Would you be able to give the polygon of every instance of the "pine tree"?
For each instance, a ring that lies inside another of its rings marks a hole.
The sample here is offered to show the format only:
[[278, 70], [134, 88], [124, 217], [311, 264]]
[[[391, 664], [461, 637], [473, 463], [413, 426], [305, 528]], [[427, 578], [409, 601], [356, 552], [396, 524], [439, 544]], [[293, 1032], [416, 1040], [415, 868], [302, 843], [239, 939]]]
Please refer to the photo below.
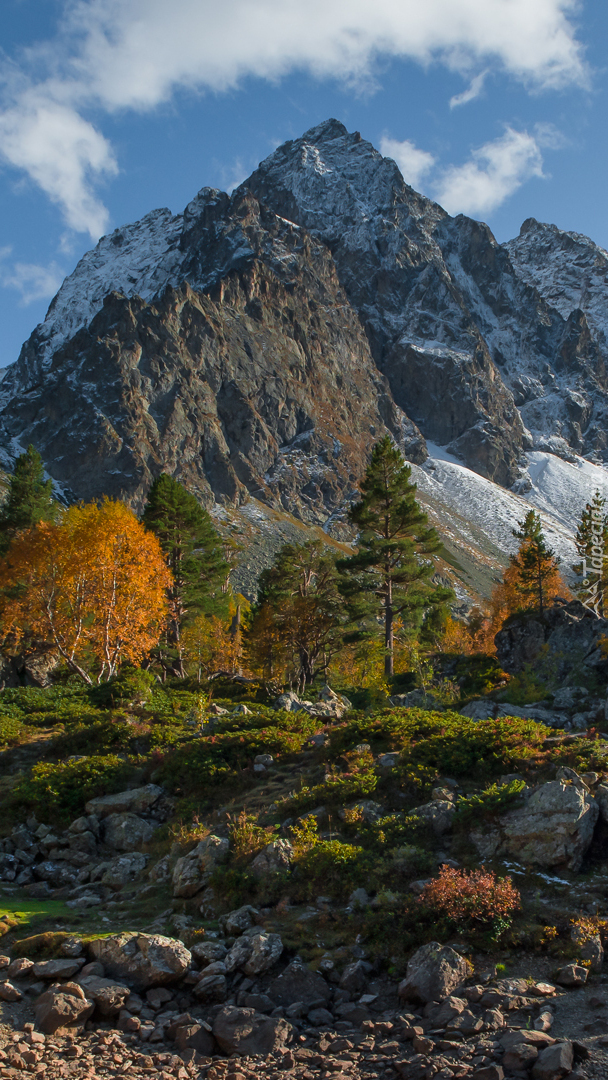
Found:
[[59, 511], [59, 505], [52, 497], [52, 480], [44, 480], [44, 468], [41, 456], [31, 444], [26, 451], [16, 459], [13, 473], [9, 479], [8, 496], [0, 512], [0, 554], [5, 555], [18, 532], [31, 528], [41, 521], [55, 521]]
[[287, 544], [279, 551], [273, 566], [263, 572], [260, 578], [258, 596], [249, 633], [249, 654], [253, 662], [271, 675], [273, 664], [283, 661], [300, 688], [312, 682], [319, 668], [326, 670], [332, 658], [342, 645], [342, 630], [345, 619], [343, 600], [338, 587], [338, 576], [334, 555], [320, 541], [309, 541], [301, 545]]
[[591, 502], [587, 503], [582, 513], [575, 540], [578, 554], [582, 561], [571, 568], [582, 579], [576, 591], [580, 600], [594, 610], [599, 616], [603, 616], [605, 608], [604, 598], [608, 587], [608, 515], [605, 509], [606, 501], [598, 489], [594, 495]]
[[522, 602], [520, 606], [525, 608], [538, 607], [541, 619], [548, 601], [559, 592], [562, 584], [558, 569], [559, 560], [547, 545], [542, 529], [542, 522], [539, 514], [530, 510], [513, 534], [520, 542], [518, 553], [511, 557], [511, 565], [505, 574], [505, 579], [518, 595]]
[[181, 641], [182, 629], [187, 619], [203, 613], [210, 615], [227, 614], [229, 605], [227, 584], [230, 567], [224, 556], [221, 540], [208, 513], [185, 487], [167, 474], [161, 474], [152, 484], [142, 518], [144, 525], [157, 535], [163, 550], [173, 579], [168, 592], [170, 619], [167, 637], [169, 648], [173, 655], [173, 668], [178, 675], [184, 675]]
[[429, 557], [440, 549], [441, 542], [436, 530], [428, 525], [428, 518], [415, 499], [416, 485], [410, 482], [411, 469], [387, 435], [373, 449], [371, 461], [361, 486], [362, 499], [349, 510], [350, 521], [360, 529], [357, 554], [338, 561], [338, 569], [342, 577], [341, 590], [348, 604], [352, 622], [357, 627], [349, 637], [353, 640], [376, 631], [379, 619], [384, 623], [385, 676], [393, 675], [394, 659], [394, 628], [397, 617], [410, 637], [417, 637], [425, 624], [428, 628], [453, 595], [451, 590], [431, 583], [436, 568]]

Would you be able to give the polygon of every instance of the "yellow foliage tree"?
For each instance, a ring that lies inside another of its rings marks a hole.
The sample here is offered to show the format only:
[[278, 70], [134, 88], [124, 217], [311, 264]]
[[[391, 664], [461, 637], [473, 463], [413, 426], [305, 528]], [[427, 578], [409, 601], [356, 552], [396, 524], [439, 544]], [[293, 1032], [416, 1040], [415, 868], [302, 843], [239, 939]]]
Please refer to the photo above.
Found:
[[111, 678], [124, 660], [138, 665], [158, 640], [168, 618], [166, 592], [171, 580], [158, 539], [143, 527], [132, 512], [121, 502], [105, 499], [101, 502], [69, 507], [58, 523], [42, 522], [17, 536], [0, 566], [0, 620], [4, 636], [18, 645], [28, 638], [52, 643], [70, 670], [92, 685], [91, 667], [97, 669], [97, 682]]
[[185, 627], [182, 633], [183, 654], [187, 663], [196, 669], [198, 681], [219, 671], [235, 673], [239, 667], [242, 651], [242, 646], [240, 626], [233, 617], [232, 624], [228, 624], [219, 617], [200, 615]]

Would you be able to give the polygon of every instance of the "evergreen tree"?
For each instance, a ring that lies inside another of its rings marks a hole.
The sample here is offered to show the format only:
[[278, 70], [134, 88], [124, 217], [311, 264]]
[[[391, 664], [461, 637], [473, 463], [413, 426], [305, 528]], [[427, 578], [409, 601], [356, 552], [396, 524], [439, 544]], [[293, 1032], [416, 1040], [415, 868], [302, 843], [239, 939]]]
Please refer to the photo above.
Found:
[[287, 666], [301, 689], [312, 681], [320, 668], [327, 669], [332, 657], [342, 647], [342, 630], [344, 622], [344, 603], [338, 587], [338, 576], [334, 556], [320, 541], [309, 541], [301, 545], [287, 544], [279, 551], [274, 564], [260, 575], [258, 596], [248, 637], [249, 654], [254, 664], [272, 676], [274, 666], [282, 662]]
[[184, 675], [181, 640], [182, 629], [187, 619], [202, 613], [210, 615], [227, 614], [229, 605], [227, 586], [230, 565], [225, 559], [221, 540], [208, 513], [185, 487], [167, 474], [161, 474], [152, 484], [142, 518], [144, 525], [158, 537], [172, 575], [172, 583], [168, 591], [170, 618], [167, 635], [168, 645], [174, 656], [173, 668], [178, 675]]
[[510, 581], [523, 602], [522, 607], [538, 607], [542, 619], [548, 599], [557, 594], [562, 583], [558, 570], [559, 560], [547, 545], [542, 529], [542, 522], [539, 514], [531, 509], [519, 525], [519, 530], [513, 530], [513, 535], [521, 541], [517, 555], [511, 557], [511, 568]]
[[351, 619], [357, 628], [349, 637], [352, 641], [375, 631], [380, 619], [384, 625], [385, 676], [393, 675], [394, 627], [398, 618], [408, 636], [416, 637], [424, 627], [429, 628], [454, 594], [450, 589], [432, 584], [435, 568], [430, 557], [440, 549], [441, 542], [436, 530], [428, 525], [428, 518], [415, 499], [416, 485], [410, 482], [411, 469], [387, 435], [373, 449], [371, 461], [361, 486], [362, 499], [349, 510], [350, 521], [360, 529], [357, 554], [338, 561], [338, 569], [342, 577], [341, 590], [348, 603]]
[[603, 616], [605, 609], [605, 598], [608, 587], [608, 515], [605, 509], [606, 501], [598, 489], [582, 513], [575, 540], [578, 554], [582, 561], [572, 567], [582, 581], [576, 591], [579, 599], [594, 610], [599, 616]]
[[41, 456], [31, 444], [26, 451], [16, 459], [14, 471], [10, 477], [7, 498], [0, 511], [0, 554], [5, 555], [17, 533], [35, 526], [39, 521], [54, 521], [58, 515], [59, 505], [52, 497], [52, 480], [44, 480], [44, 468]]

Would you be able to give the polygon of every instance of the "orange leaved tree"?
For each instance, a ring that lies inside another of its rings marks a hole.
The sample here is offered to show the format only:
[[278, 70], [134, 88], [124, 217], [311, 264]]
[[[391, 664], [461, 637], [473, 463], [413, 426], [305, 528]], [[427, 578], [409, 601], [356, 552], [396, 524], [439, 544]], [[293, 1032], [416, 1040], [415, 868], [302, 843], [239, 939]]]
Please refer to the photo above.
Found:
[[158, 539], [145, 528], [122, 502], [105, 499], [99, 504], [94, 502], [69, 508], [58, 523], [44, 522], [17, 535], [0, 567], [0, 619], [4, 636], [18, 645], [27, 638], [52, 643], [70, 670], [92, 685], [91, 669], [97, 670], [97, 682], [111, 678], [124, 660], [137, 665], [158, 641], [167, 619], [166, 591], [171, 580]]

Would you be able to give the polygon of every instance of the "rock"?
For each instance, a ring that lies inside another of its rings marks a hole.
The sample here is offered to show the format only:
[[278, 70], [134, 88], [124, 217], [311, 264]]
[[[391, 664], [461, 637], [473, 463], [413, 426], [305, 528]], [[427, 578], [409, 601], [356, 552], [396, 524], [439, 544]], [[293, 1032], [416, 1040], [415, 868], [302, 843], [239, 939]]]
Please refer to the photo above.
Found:
[[301, 711], [304, 707], [302, 702], [294, 692], [287, 692], [278, 696], [274, 701], [273, 706], [276, 710], [295, 711]]
[[27, 977], [31, 975], [34, 966], [34, 962], [27, 958], [18, 958], [12, 962], [4, 972], [8, 979], [19, 979]]
[[445, 707], [441, 701], [435, 696], [420, 689], [416, 689], [405, 694], [394, 695], [389, 698], [390, 704], [395, 707], [410, 708], [418, 708], [429, 711], [443, 712]]
[[575, 925], [572, 930], [571, 935], [572, 940], [579, 945], [579, 955], [580, 959], [590, 961], [590, 971], [597, 973], [602, 971], [604, 956], [604, 949], [599, 931], [590, 934], [581, 927]]
[[117, 1016], [124, 1007], [130, 994], [130, 988], [105, 978], [93, 975], [89, 975], [79, 979], [79, 983], [85, 992], [86, 997], [94, 1003], [98, 1014], [104, 1018]]
[[556, 976], [556, 981], [559, 985], [567, 987], [578, 987], [583, 985], [587, 982], [588, 976], [588, 968], [572, 963], [571, 963], [559, 969]]
[[392, 753], [387, 753], [379, 754], [377, 758], [377, 763], [380, 768], [389, 770], [395, 768], [399, 761], [401, 755], [397, 752]]
[[339, 984], [341, 989], [348, 991], [352, 995], [360, 994], [366, 987], [368, 980], [368, 968], [363, 961], [358, 960], [346, 966], [343, 972]]
[[437, 836], [442, 836], [452, 830], [456, 807], [454, 802], [450, 801], [436, 800], [415, 808], [409, 812], [409, 816], [418, 817], [428, 825]]
[[218, 1013], [213, 1024], [213, 1034], [222, 1051], [228, 1055], [237, 1054], [250, 1056], [260, 1054], [265, 1056], [278, 1050], [285, 1045], [291, 1035], [291, 1027], [284, 1019], [268, 1017], [251, 1009], [239, 1008], [232, 1006], [227, 1006]]
[[585, 787], [561, 780], [556, 780], [542, 785], [530, 794], [523, 805], [502, 815], [500, 819], [500, 829], [472, 830], [470, 837], [482, 858], [510, 855], [525, 863], [547, 868], [562, 866], [573, 871], [578, 871], [592, 839], [594, 827], [598, 817], [598, 806]]
[[294, 852], [293, 845], [286, 839], [279, 839], [268, 844], [255, 858], [252, 862], [249, 869], [255, 878], [264, 878], [269, 875], [284, 872], [289, 872]]
[[223, 962], [224, 963], [225, 971], [229, 974], [237, 970], [242, 970], [245, 964], [251, 955], [253, 946], [250, 937], [244, 935], [239, 938], [229, 950]]
[[469, 975], [469, 965], [465, 959], [449, 946], [442, 946], [436, 942], [431, 942], [418, 950], [409, 960], [406, 971], [406, 977], [400, 984], [398, 990], [399, 997], [405, 1000], [420, 1001], [442, 1001], [452, 993]]
[[145, 990], [154, 986], [170, 984], [184, 976], [191, 963], [191, 955], [181, 941], [163, 936], [132, 932], [125, 932], [120, 934], [94, 940], [90, 946], [93, 956], [101, 962], [108, 976], [125, 982], [134, 989]]
[[199, 1023], [188, 1023], [177, 1028], [175, 1035], [175, 1041], [176, 1049], [181, 1053], [188, 1049], [195, 1050], [198, 1054], [209, 1057], [214, 1053], [215, 1046], [212, 1034], [204, 1027]]
[[307, 1019], [308, 1019], [308, 1023], [314, 1027], [327, 1027], [333, 1025], [334, 1021], [333, 1014], [326, 1009], [321, 1007], [309, 1011]]
[[86, 998], [82, 988], [74, 984], [67, 984], [59, 989], [51, 988], [39, 997], [35, 1006], [35, 1017], [37, 1029], [48, 1035], [67, 1029], [71, 1030], [81, 1028], [94, 1011], [94, 1003]]
[[331, 995], [330, 988], [323, 977], [307, 968], [301, 961], [295, 959], [288, 966], [282, 974], [272, 980], [268, 989], [269, 996], [279, 1005], [289, 1006], [297, 1002], [328, 1001]]
[[594, 796], [599, 809], [599, 813], [601, 820], [608, 825], [608, 783], [602, 782], [594, 789]]
[[352, 891], [349, 897], [349, 904], [355, 907], [367, 907], [370, 903], [370, 898], [367, 892], [364, 888], [361, 887]]
[[85, 807], [87, 815], [95, 815], [100, 818], [104, 818], [110, 815], [129, 813], [138, 814], [150, 812], [158, 801], [164, 794], [164, 789], [151, 783], [145, 786], [92, 799], [86, 803]]
[[471, 700], [464, 708], [460, 710], [460, 714], [477, 721], [496, 717], [498, 707], [496, 702], [490, 699], [484, 698]]
[[142, 853], [135, 851], [123, 855], [109, 862], [100, 863], [91, 874], [91, 880], [96, 881], [100, 880], [102, 885], [115, 889], [119, 889], [126, 884], [135, 880], [144, 870], [148, 861], [148, 857]]
[[229, 839], [211, 835], [198, 843], [192, 851], [177, 860], [172, 876], [174, 897], [180, 897], [189, 898], [195, 895], [207, 884], [217, 866], [227, 859], [229, 848]]
[[86, 891], [75, 898], [66, 902], [66, 906], [76, 910], [80, 909], [85, 910], [102, 904], [102, 898], [97, 893]]
[[531, 1067], [538, 1057], [538, 1050], [535, 1046], [522, 1042], [515, 1045], [509, 1050], [505, 1054], [502, 1060], [502, 1065], [508, 1072], [519, 1071], [524, 1071]]
[[283, 951], [283, 943], [280, 935], [273, 933], [260, 933], [251, 937], [252, 950], [242, 969], [247, 976], [253, 977], [269, 971], [279, 959]]
[[254, 762], [254, 772], [263, 772], [273, 764], [274, 758], [269, 754], [260, 754], [255, 757]]
[[204, 967], [216, 961], [223, 960], [226, 955], [228, 950], [224, 944], [218, 941], [205, 941], [207, 942], [198, 943], [192, 946], [191, 952], [193, 957]]
[[258, 916], [258, 911], [250, 905], [245, 905], [240, 908], [233, 911], [221, 917], [220, 924], [228, 936], [237, 936], [242, 934], [253, 926], [254, 922], [254, 918]]
[[362, 800], [339, 809], [338, 815], [341, 820], [345, 820], [350, 812], [357, 811], [364, 822], [368, 824], [373, 824], [382, 816], [383, 810], [382, 805], [372, 800]]
[[30, 973], [37, 979], [68, 979], [82, 968], [85, 961], [84, 956], [71, 959], [54, 959], [35, 963]]
[[0, 981], [0, 1000], [7, 1002], [13, 1002], [20, 1001], [23, 995], [9, 980]]
[[316, 748], [324, 746], [329, 742], [329, 737], [325, 732], [321, 732], [313, 735], [308, 739], [308, 743]]
[[45, 860], [33, 866], [33, 871], [35, 876], [38, 881], [46, 882], [50, 886], [57, 888], [61, 888], [67, 886], [72, 886], [76, 880], [76, 870], [70, 866], [62, 862], [56, 862], [52, 860]]
[[498, 661], [503, 669], [510, 674], [518, 674], [528, 664], [534, 664], [542, 651], [544, 664], [552, 666], [553, 678], [565, 683], [572, 677], [580, 674], [581, 667], [595, 674], [601, 672], [605, 664], [601, 649], [601, 641], [608, 633], [608, 620], [595, 618], [580, 601], [576, 600], [565, 604], [556, 603], [545, 611], [543, 621], [535, 614], [527, 613], [511, 617], [495, 639]]
[[560, 1042], [541, 1050], [532, 1069], [532, 1074], [535, 1080], [560, 1080], [571, 1072], [574, 1060], [572, 1043], [568, 1041]]
[[123, 812], [106, 816], [103, 822], [103, 840], [106, 846], [118, 851], [134, 852], [151, 840], [154, 833], [154, 826], [149, 822], [131, 812]]
[[203, 1003], [221, 1002], [225, 1001], [227, 994], [227, 981], [225, 975], [220, 973], [205, 974], [201, 980], [197, 983], [193, 989], [193, 993], [196, 998]]

